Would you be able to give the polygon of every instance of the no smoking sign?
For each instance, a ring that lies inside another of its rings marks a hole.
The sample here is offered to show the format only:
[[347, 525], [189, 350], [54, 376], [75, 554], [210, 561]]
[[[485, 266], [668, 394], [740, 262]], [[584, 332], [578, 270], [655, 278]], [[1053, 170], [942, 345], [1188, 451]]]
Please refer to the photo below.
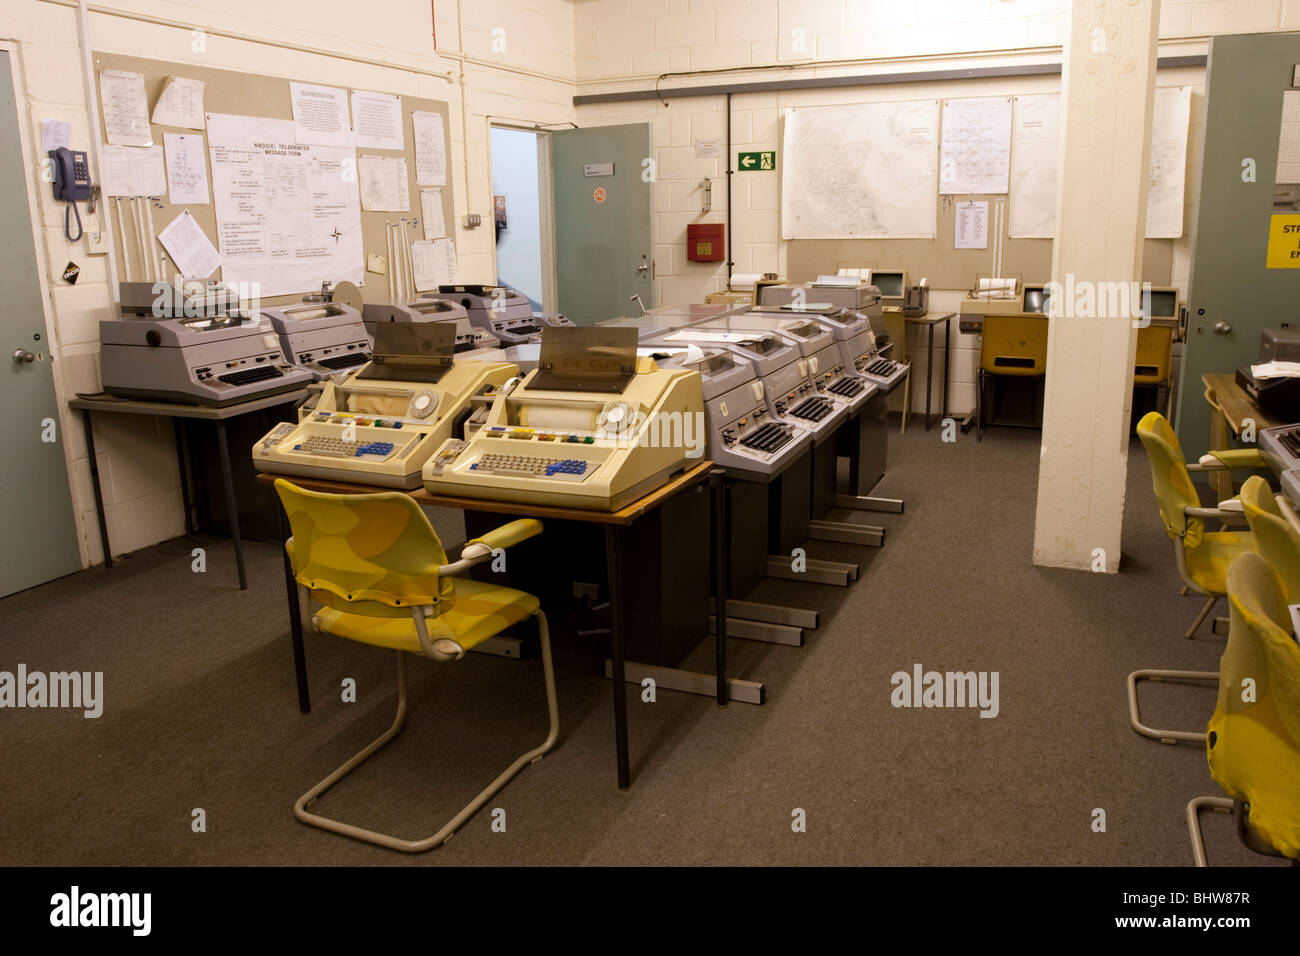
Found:
[[607, 194], [604, 187], [597, 187], [593, 193], [593, 199], [598, 204], [603, 204], [607, 198]]

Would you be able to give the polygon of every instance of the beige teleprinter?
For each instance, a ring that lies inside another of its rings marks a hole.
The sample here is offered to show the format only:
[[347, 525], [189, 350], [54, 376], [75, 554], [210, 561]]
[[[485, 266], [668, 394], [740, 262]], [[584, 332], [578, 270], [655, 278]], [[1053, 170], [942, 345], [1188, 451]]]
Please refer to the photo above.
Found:
[[672, 475], [704, 456], [707, 434], [701, 375], [695, 370], [657, 367], [652, 357], [638, 357], [636, 328], [574, 328], [547, 328], [542, 335], [538, 367], [495, 399], [487, 422], [466, 441], [449, 440], [425, 463], [424, 486], [432, 493], [605, 511], [617, 510], [665, 484]]
[[485, 418], [496, 391], [519, 372], [516, 364], [498, 361], [470, 361], [454, 358], [456, 328], [453, 323], [385, 323], [377, 328], [371, 361], [342, 381], [325, 383], [315, 402], [300, 410], [298, 423], [280, 423], [252, 447], [253, 464], [259, 472], [321, 478], [408, 489], [420, 486], [422, 465], [445, 440], [462, 435], [469, 421]]

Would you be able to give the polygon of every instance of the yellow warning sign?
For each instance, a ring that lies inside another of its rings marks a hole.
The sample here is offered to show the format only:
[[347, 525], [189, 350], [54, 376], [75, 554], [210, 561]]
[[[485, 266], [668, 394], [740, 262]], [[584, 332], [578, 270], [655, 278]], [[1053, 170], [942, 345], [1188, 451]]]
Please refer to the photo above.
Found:
[[1300, 268], [1300, 214], [1288, 214], [1272, 214], [1270, 225], [1267, 252], [1267, 269]]

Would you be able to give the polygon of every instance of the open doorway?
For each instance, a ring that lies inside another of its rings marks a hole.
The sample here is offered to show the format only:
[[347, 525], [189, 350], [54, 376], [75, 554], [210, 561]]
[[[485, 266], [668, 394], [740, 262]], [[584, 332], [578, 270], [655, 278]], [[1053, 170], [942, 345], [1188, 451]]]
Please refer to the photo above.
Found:
[[557, 311], [552, 253], [553, 231], [550, 209], [549, 143], [547, 133], [492, 125], [490, 143], [497, 282], [515, 289], [527, 297], [535, 311]]

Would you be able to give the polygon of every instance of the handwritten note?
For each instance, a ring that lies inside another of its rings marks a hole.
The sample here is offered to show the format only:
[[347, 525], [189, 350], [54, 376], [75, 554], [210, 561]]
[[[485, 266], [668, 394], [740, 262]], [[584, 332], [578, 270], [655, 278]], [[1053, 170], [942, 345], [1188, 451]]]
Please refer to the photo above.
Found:
[[443, 211], [441, 189], [437, 188], [426, 188], [420, 190], [421, 206], [421, 216], [425, 238], [430, 240], [444, 238], [446, 234], [445, 220]]
[[209, 204], [209, 196], [204, 139], [202, 135], [165, 133], [164, 138], [167, 177], [171, 205]]
[[200, 130], [204, 128], [203, 98], [205, 85], [204, 81], [175, 76], [169, 76], [154, 108], [151, 121], [158, 125]]
[[358, 174], [362, 209], [368, 211], [408, 211], [410, 206], [407, 163], [405, 158], [393, 157], [359, 156], [358, 161]]
[[442, 116], [438, 113], [414, 111], [412, 115], [414, 134], [417, 186], [446, 186], [446, 155], [445, 140]]
[[101, 152], [101, 192], [108, 196], [164, 196], [167, 192], [163, 146], [141, 147], [105, 145]]
[[143, 74], [111, 70], [103, 70], [100, 75], [100, 91], [105, 123], [105, 134], [109, 144], [129, 146], [152, 146], [152, 139]]

